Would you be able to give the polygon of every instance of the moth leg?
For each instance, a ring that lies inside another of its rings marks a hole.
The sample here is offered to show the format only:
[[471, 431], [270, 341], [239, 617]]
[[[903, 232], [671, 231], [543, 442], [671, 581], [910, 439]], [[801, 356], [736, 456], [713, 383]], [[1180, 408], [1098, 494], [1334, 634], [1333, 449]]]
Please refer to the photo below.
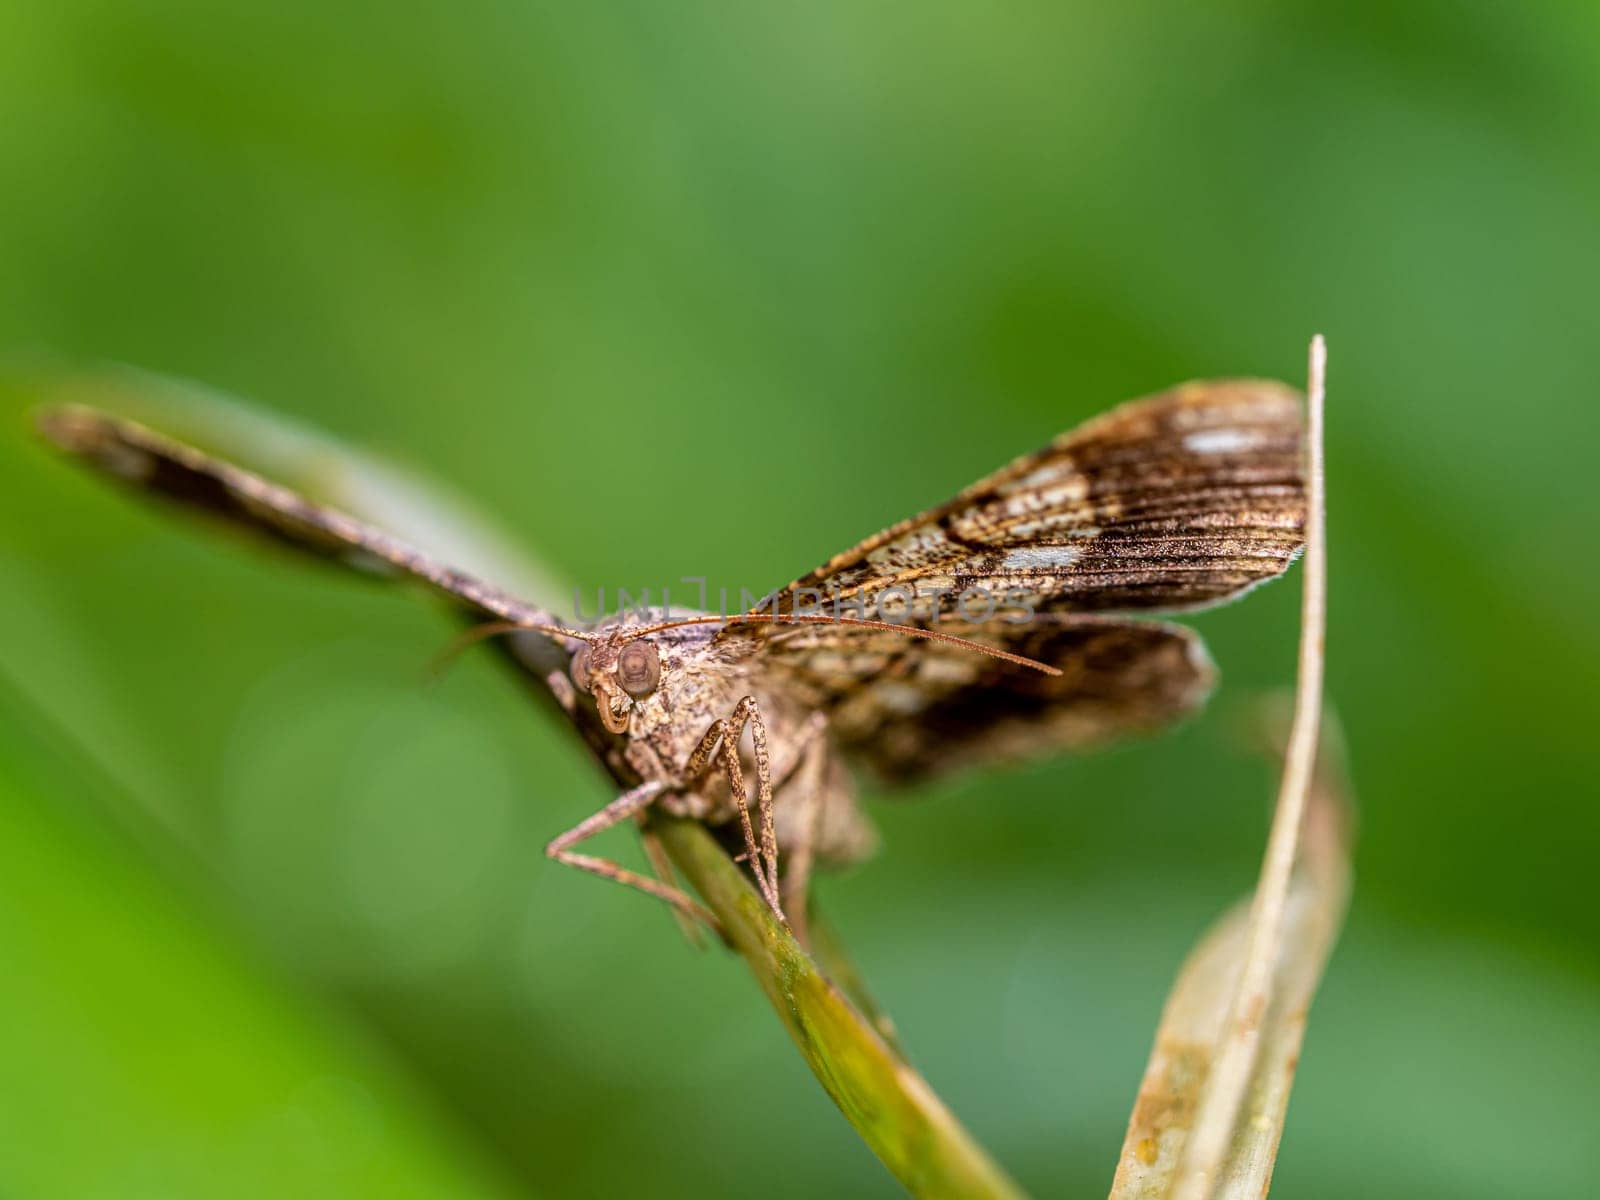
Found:
[[798, 818], [796, 831], [789, 841], [785, 872], [781, 882], [780, 895], [787, 912], [791, 914], [791, 928], [802, 945], [809, 945], [807, 925], [810, 880], [820, 828], [824, 802], [824, 774], [827, 746], [822, 736], [827, 719], [820, 713], [813, 716], [803, 734], [798, 766], [793, 775], [794, 802]]
[[571, 847], [603, 831], [644, 812], [667, 787], [662, 781], [652, 780], [626, 792], [576, 826], [552, 840], [546, 847], [547, 856], [557, 861], [636, 889], [666, 902], [686, 918], [701, 921], [721, 937], [720, 925], [713, 914], [679, 888], [634, 872], [611, 861], [571, 852]]
[[[720, 749], [721, 764], [728, 778], [730, 791], [739, 813], [751, 869], [763, 898], [780, 920], [785, 920], [778, 889], [777, 847], [773, 806], [771, 768], [765, 724], [755, 698], [747, 696], [738, 702], [730, 716], [713, 722], [691, 755], [684, 769], [684, 776], [691, 787], [697, 784], [717, 765], [714, 757]], [[759, 845], [751, 822], [743, 769], [737, 750], [745, 724], [751, 728], [757, 779], [756, 800], [760, 831]]]
[[[642, 843], [657, 880], [670, 887], [677, 887], [677, 877], [658, 835], [645, 822], [646, 813], [642, 812], [636, 815]], [[702, 949], [704, 944], [699, 925], [679, 908], [674, 906], [671, 913], [688, 941], [695, 949]]]

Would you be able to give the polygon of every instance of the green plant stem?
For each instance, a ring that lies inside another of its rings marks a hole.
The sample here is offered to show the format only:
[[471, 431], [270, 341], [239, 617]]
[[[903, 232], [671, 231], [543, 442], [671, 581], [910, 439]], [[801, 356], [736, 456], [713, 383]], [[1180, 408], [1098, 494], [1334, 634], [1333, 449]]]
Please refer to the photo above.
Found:
[[847, 950], [836, 928], [820, 911], [814, 898], [808, 916], [812, 957], [824, 974], [835, 982], [891, 1049], [904, 1060], [909, 1060], [905, 1048], [899, 1040], [897, 1026], [869, 990], [864, 979]]
[[1021, 1190], [982, 1149], [929, 1087], [818, 967], [789, 932], [777, 922], [740, 869], [700, 824], [684, 819], [660, 818], [653, 825], [676, 869], [689, 881], [721, 922], [730, 944], [745, 960], [816, 1077], [873, 1152], [914, 1196], [930, 1198], [1021, 1198]]

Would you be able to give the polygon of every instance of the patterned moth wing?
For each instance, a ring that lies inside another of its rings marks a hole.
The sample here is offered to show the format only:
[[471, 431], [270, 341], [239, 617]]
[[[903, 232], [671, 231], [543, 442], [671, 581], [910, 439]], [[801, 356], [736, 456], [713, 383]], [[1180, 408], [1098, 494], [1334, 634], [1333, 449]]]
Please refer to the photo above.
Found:
[[465, 572], [446, 565], [394, 537], [338, 511], [318, 505], [295, 492], [132, 421], [76, 404], [45, 410], [38, 419], [41, 431], [63, 449], [85, 460], [126, 485], [201, 512], [285, 546], [368, 573], [415, 578], [424, 582], [475, 618], [553, 625], [552, 616]]
[[916, 592], [907, 609], [896, 595], [891, 614], [918, 620], [955, 617], [960, 591], [975, 587], [994, 597], [1021, 595], [1040, 613], [1192, 609], [1230, 599], [1250, 586], [1281, 574], [1302, 547], [1305, 510], [1302, 474], [1303, 429], [1299, 393], [1275, 382], [1244, 380], [1192, 383], [1111, 410], [971, 486], [949, 501], [893, 526], [835, 557], [764, 602], [767, 611], [786, 612], [821, 597], [846, 601], [896, 588]]
[[829, 625], [790, 627], [764, 644], [768, 662], [807, 703], [829, 713], [834, 738], [887, 783], [905, 784], [987, 760], [1018, 760], [1065, 749], [1088, 749], [1125, 734], [1158, 730], [1201, 705], [1216, 676], [1199, 636], [1179, 625], [1091, 616], [1041, 617], [1025, 625], [996, 621], [980, 625], [940, 624], [940, 629], [1061, 668], [1059, 677], [990, 658], [951, 644]]
[[[793, 612], [809, 608], [849, 615], [857, 601], [875, 615], [965, 636], [1059, 667], [1056, 678], [930, 641], [819, 626], [748, 625], [731, 627], [722, 637], [747, 639], [827, 713], [839, 742], [891, 780], [909, 780], [979, 760], [1087, 746], [1121, 733], [1155, 729], [1201, 705], [1215, 676], [1198, 637], [1182, 627], [1101, 615], [1191, 610], [1228, 600], [1283, 572], [1302, 547], [1305, 516], [1302, 411], [1298, 392], [1278, 383], [1246, 380], [1189, 384], [1113, 409], [972, 486], [949, 501], [867, 539], [764, 601], [758, 611]], [[1002, 608], [1002, 617], [964, 626], [961, 594], [971, 588]]]

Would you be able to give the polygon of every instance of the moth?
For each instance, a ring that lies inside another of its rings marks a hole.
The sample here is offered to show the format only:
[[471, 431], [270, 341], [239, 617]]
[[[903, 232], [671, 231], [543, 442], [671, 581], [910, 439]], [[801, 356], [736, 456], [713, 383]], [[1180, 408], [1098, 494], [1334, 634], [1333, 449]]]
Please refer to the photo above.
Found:
[[[423, 553], [395, 536], [129, 420], [77, 404], [44, 411], [39, 426], [59, 447], [117, 480], [328, 560], [422, 582], [450, 600], [475, 626], [468, 637], [499, 635], [506, 654], [572, 724], [623, 790], [611, 803], [548, 843], [550, 858], [651, 894], [673, 906], [685, 923], [716, 920], [677, 883], [648, 826], [652, 809], [706, 822], [737, 850], [766, 904], [801, 935], [812, 868], [852, 863], [871, 852], [876, 836], [857, 804], [852, 769], [867, 768], [886, 784], [907, 784], [969, 766], [1093, 746], [1123, 734], [1158, 730], [1198, 708], [1216, 675], [1200, 639], [1185, 627], [1152, 617], [1217, 605], [1283, 573], [1302, 547], [1306, 515], [1301, 397], [1273, 381], [1192, 382], [1118, 407], [1009, 464], [943, 503], [870, 536], [737, 616], [629, 611], [585, 629]], [[642, 829], [653, 877], [577, 850], [586, 839], [628, 821]], [[972, 594], [1006, 598], [1008, 612], [973, 616]], [[893, 619], [867, 604], [893, 592]]]

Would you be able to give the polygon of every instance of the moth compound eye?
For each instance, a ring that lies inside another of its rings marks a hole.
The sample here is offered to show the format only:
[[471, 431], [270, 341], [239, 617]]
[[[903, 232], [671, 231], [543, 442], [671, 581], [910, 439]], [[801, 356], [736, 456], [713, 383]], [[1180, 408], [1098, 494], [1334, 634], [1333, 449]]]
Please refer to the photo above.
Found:
[[585, 643], [572, 658], [570, 666], [570, 674], [573, 681], [579, 689], [586, 691], [590, 690], [591, 676], [591, 647]]
[[619, 654], [616, 669], [616, 677], [623, 690], [635, 698], [643, 697], [655, 690], [660, 678], [660, 663], [659, 654], [654, 644], [648, 641], [633, 641], [624, 646]]

